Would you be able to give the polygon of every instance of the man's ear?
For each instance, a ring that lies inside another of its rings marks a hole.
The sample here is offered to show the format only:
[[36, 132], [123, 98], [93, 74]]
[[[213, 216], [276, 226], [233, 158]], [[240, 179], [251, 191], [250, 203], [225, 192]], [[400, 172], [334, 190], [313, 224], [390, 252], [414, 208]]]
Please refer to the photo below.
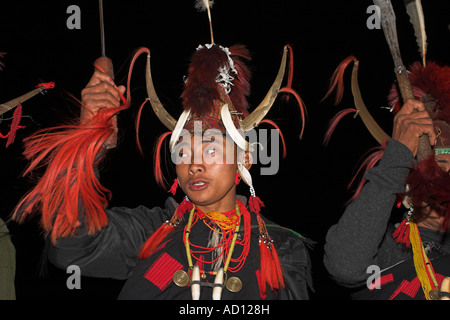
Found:
[[247, 170], [251, 170], [250, 169], [253, 163], [253, 158], [251, 153], [247, 151], [245, 151], [244, 158], [244, 166]]

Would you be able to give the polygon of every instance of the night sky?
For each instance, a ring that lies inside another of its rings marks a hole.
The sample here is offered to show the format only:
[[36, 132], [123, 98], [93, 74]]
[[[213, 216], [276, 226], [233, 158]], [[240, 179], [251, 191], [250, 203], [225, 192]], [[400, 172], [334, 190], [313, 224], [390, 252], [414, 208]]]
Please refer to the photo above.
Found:
[[[299, 110], [293, 99], [286, 103], [278, 99], [267, 117], [279, 125], [286, 139], [287, 158], [281, 160], [279, 172], [273, 176], [258, 176], [259, 166], [252, 168], [254, 185], [257, 193], [266, 205], [262, 212], [270, 220], [294, 230], [317, 243], [311, 253], [315, 291], [310, 297], [314, 299], [344, 299], [347, 293], [332, 283], [322, 265], [324, 239], [328, 228], [337, 222], [352, 194], [347, 187], [365, 152], [378, 145], [359, 119], [348, 115], [338, 126], [328, 146], [323, 146], [323, 138], [329, 121], [339, 110], [354, 106], [350, 90], [350, 70], [345, 75], [346, 89], [342, 103], [334, 107], [332, 98], [321, 102], [328, 88], [331, 75], [339, 63], [349, 55], [355, 55], [360, 62], [359, 81], [364, 100], [371, 113], [386, 132], [391, 133], [392, 116], [386, 109], [386, 96], [394, 80], [393, 63], [382, 30], [368, 29], [366, 22], [372, 13], [365, 13], [372, 1], [316, 1], [216, 0], [212, 12], [215, 43], [228, 47], [237, 43], [245, 44], [251, 52], [252, 91], [248, 100], [252, 109], [264, 98], [277, 73], [284, 44], [290, 44], [294, 51], [294, 70], [293, 87], [305, 102], [308, 114], [303, 140], [299, 140], [301, 121]], [[100, 37], [97, 1], [80, 1], [53, 0], [4, 3], [0, 4], [0, 52], [8, 53], [2, 60], [6, 67], [0, 73], [0, 101], [5, 102], [33, 89], [38, 83], [55, 81], [55, 88], [24, 103], [22, 124], [27, 128], [19, 130], [15, 143], [5, 149], [6, 140], [0, 140], [0, 200], [0, 216], [6, 221], [17, 201], [34, 185], [32, 179], [20, 177], [28, 162], [22, 156], [23, 148], [22, 139], [39, 129], [65, 123], [77, 116], [79, 110], [71, 95], [79, 98], [93, 71], [92, 62], [100, 56]], [[130, 60], [134, 50], [142, 46], [151, 49], [152, 71], [157, 93], [169, 112], [177, 119], [182, 110], [180, 96], [190, 57], [198, 45], [210, 42], [207, 15], [196, 11], [193, 0], [177, 1], [104, 1], [106, 38], [106, 54], [114, 63], [116, 84], [125, 84]], [[148, 106], [143, 112], [140, 136], [145, 155], [141, 157], [136, 147], [134, 120], [139, 106], [146, 99], [145, 80], [145, 55], [136, 62], [132, 78], [132, 106], [119, 115], [120, 146], [110, 154], [101, 173], [103, 184], [113, 192], [111, 206], [135, 207], [142, 204], [150, 207], [163, 205], [168, 192], [158, 187], [153, 180], [152, 155], [155, 139], [166, 130]], [[9, 227], [17, 256], [16, 290], [18, 299], [66, 298], [116, 298], [123, 282], [114, 280], [82, 278], [82, 290], [67, 290], [65, 281], [69, 275], [47, 263], [43, 276], [41, 257], [44, 240], [37, 218], [21, 225], [10, 222]], [[449, 2], [444, 0], [423, 0], [428, 40], [428, 59], [444, 65], [450, 62]], [[420, 59], [413, 31], [402, 1], [393, 1], [402, 56], [405, 66]], [[71, 15], [65, 12], [70, 5], [77, 5], [81, 11], [80, 29], [69, 29], [66, 24]], [[11, 113], [6, 113], [0, 127], [4, 135], [9, 129]], [[238, 193], [248, 196], [248, 188], [241, 183]]]

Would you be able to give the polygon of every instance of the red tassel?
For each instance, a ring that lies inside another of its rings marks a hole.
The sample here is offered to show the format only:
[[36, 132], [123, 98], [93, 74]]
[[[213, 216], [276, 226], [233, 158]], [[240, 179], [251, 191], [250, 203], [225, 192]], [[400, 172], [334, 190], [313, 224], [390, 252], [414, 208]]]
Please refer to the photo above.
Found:
[[240, 182], [240, 175], [238, 172], [235, 177], [235, 183], [237, 186]]
[[144, 244], [140, 250], [138, 255], [139, 259], [145, 259], [149, 257], [156, 251], [158, 247], [162, 242], [178, 225], [179, 221], [186, 212], [192, 210], [193, 204], [185, 198], [180, 205], [179, 205], [170, 221], [165, 222], [162, 226], [157, 229]]
[[405, 218], [396, 229], [392, 235], [394, 239], [397, 239], [396, 243], [407, 245], [405, 246], [409, 248], [411, 246], [409, 238], [410, 230], [409, 224], [407, 218]]
[[278, 281], [278, 286], [274, 289], [284, 288], [285, 286], [284, 280], [282, 267], [280, 261], [279, 262], [279, 257], [273, 243], [271, 243], [271, 250], [273, 262], [274, 270], [276, 274], [276, 277]]
[[280, 261], [278, 255], [271, 239], [268, 234], [268, 232], [265, 223], [259, 214], [257, 214], [257, 218], [260, 236], [259, 239], [261, 272], [260, 279], [260, 284], [259, 286], [263, 296], [266, 292], [266, 284], [268, 284], [272, 291], [275, 291], [285, 287], [283, 273]]
[[138, 255], [139, 259], [145, 259], [152, 255], [156, 250], [156, 249], [167, 236], [169, 234], [176, 228], [176, 226], [167, 221], [166, 223], [165, 223], [153, 233], [149, 239], [145, 242]]
[[177, 218], [180, 219], [186, 212], [190, 212], [193, 208], [193, 203], [188, 200], [187, 197], [185, 197], [179, 206], [176, 211], [177, 213]]
[[176, 193], [176, 192], [178, 185], [178, 180], [176, 179], [175, 178], [173, 184], [168, 192], [172, 193], [174, 196]]
[[255, 272], [257, 278], [259, 289], [261, 299], [265, 300], [267, 298], [266, 291], [266, 285], [264, 281], [264, 284], [261, 278], [261, 270], [257, 269]]
[[20, 126], [19, 124], [22, 116], [22, 105], [19, 103], [15, 110], [13, 114], [13, 118], [12, 122], [10, 126], [10, 130], [6, 137], [4, 138], [8, 137], [8, 139], [6, 143], [6, 148], [11, 144], [14, 142], [16, 135], [17, 130], [21, 128], [25, 128], [24, 126]]
[[55, 83], [54, 82], [51, 82], [47, 83], [41, 83], [35, 86], [38, 87], [45, 87], [45, 89], [53, 89], [55, 87]]
[[259, 242], [261, 266], [260, 283], [260, 290], [264, 296], [267, 292], [266, 287], [268, 280], [267, 281], [268, 275], [267, 277], [268, 272], [269, 258], [269, 254], [267, 246], [263, 243], [263, 239], [264, 238], [260, 237]]
[[395, 205], [398, 209], [399, 208], [402, 206], [403, 198], [404, 198], [403, 195], [397, 195]]
[[262, 207], [266, 206], [264, 204], [259, 197], [251, 195], [249, 199], [249, 206], [250, 210], [258, 215], [259, 215], [260, 211], [261, 211], [261, 207]]
[[405, 226], [407, 219], [404, 219], [395, 230], [393, 234], [392, 235], [394, 239], [399, 237], [399, 235], [405, 231]]
[[270, 238], [261, 236], [259, 242], [261, 263], [260, 288], [263, 295], [265, 295], [267, 286], [268, 284], [272, 291], [276, 291], [285, 287], [282, 269], [277, 252], [270, 240]]

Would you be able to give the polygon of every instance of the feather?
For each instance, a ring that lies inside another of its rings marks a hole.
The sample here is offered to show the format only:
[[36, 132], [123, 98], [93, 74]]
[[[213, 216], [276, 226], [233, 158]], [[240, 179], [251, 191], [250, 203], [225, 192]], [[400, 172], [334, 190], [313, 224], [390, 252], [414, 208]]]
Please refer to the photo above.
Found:
[[214, 1], [210, 0], [196, 0], [195, 3], [195, 7], [198, 11], [203, 12], [213, 7]]
[[406, 10], [410, 18], [410, 21], [414, 27], [414, 31], [420, 54], [421, 54], [424, 67], [426, 64], [427, 42], [427, 36], [426, 36], [424, 16], [421, 0], [405, 0]]
[[33, 172], [40, 167], [47, 166], [45, 173], [34, 188], [21, 200], [14, 211], [13, 218], [19, 222], [23, 222], [26, 217], [37, 212], [41, 213], [43, 227], [47, 234], [51, 233], [51, 239], [54, 244], [58, 238], [74, 235], [80, 225], [79, 218], [79, 205], [80, 199], [84, 206], [86, 228], [90, 235], [107, 225], [107, 218], [104, 212], [110, 196], [110, 192], [100, 184], [95, 174], [94, 169], [104, 157], [101, 153], [102, 145], [113, 132], [110, 120], [122, 107], [115, 109], [101, 109], [96, 116], [82, 125], [68, 125], [40, 131], [25, 140], [25, 157], [32, 161], [23, 175]]
[[[104, 144], [115, 131], [115, 127], [112, 119], [121, 111], [129, 107], [130, 103], [130, 77], [137, 56], [143, 51], [139, 50], [135, 55], [130, 64], [128, 76], [127, 99], [121, 94], [121, 106], [113, 108], [101, 108], [98, 113], [87, 119], [77, 121], [72, 123], [38, 131], [24, 140], [25, 147], [24, 156], [31, 161], [23, 175], [35, 173], [39, 169], [45, 169], [37, 184], [20, 200], [13, 213], [13, 219], [21, 223], [28, 217], [36, 213], [41, 215], [41, 223], [46, 235], [50, 235], [52, 243], [56, 243], [57, 239], [75, 235], [80, 229], [83, 223], [88, 234], [92, 235], [108, 224], [108, 219], [104, 210], [107, 206], [111, 196], [111, 192], [101, 184], [96, 175], [96, 169], [105, 157]], [[39, 85], [40, 88], [52, 88], [52, 83]]]
[[328, 145], [329, 142], [334, 131], [336, 127], [343, 117], [350, 113], [356, 113], [359, 111], [356, 109], [350, 108], [339, 111], [329, 122], [329, 127], [326, 132], [324, 139], [324, 145]]
[[[409, 77], [415, 98], [421, 100], [424, 95], [429, 95], [436, 100], [437, 105], [430, 115], [434, 118], [450, 122], [450, 111], [448, 107], [450, 104], [450, 66], [441, 66], [435, 62], [430, 61], [425, 68], [418, 61], [409, 66], [408, 69]], [[400, 96], [398, 87], [395, 83], [391, 88], [388, 97], [388, 103], [394, 113], [398, 112], [402, 105], [401, 97]]]
[[331, 79], [331, 84], [329, 89], [325, 95], [322, 99], [321, 102], [331, 95], [336, 88], [336, 93], [334, 105], [338, 105], [341, 101], [343, 96], [344, 88], [344, 84], [343, 79], [344, 73], [348, 65], [352, 62], [356, 63], [357, 59], [353, 56], [348, 56], [350, 57], [345, 58], [338, 66], [334, 72]]
[[225, 66], [229, 66], [229, 62], [227, 55], [217, 44], [208, 49], [205, 47], [195, 52], [189, 65], [187, 81], [185, 83], [183, 92], [181, 96], [183, 100], [184, 110], [191, 109], [193, 113], [200, 115], [204, 115], [214, 109], [214, 101], [220, 99], [220, 94], [216, 80], [219, 68]]
[[422, 204], [425, 202], [445, 219], [443, 227], [447, 230], [450, 213], [450, 204], [449, 200], [450, 190], [450, 175], [445, 171], [440, 168], [435, 159], [434, 154], [427, 159], [421, 162], [417, 163], [404, 182], [410, 186], [407, 194], [411, 199], [412, 204], [415, 206], [415, 211], [414, 216], [420, 219], [426, 214], [421, 211]]
[[[0, 71], [2, 71], [4, 66], [5, 66], [3, 61], [0, 60]], [[6, 54], [5, 52], [0, 52], [0, 58], [1, 58], [3, 59]]]
[[207, 11], [208, 15], [209, 22], [210, 28], [211, 43], [214, 43], [213, 29], [212, 26], [211, 9], [214, 3], [214, 1], [210, 0], [196, 0], [195, 4], [195, 8], [199, 11], [202, 12]]

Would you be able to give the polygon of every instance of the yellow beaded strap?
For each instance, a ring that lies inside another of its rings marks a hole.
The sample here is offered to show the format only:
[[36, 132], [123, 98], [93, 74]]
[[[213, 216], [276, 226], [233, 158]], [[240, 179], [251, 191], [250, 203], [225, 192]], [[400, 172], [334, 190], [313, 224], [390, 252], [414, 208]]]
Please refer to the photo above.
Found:
[[425, 294], [426, 300], [434, 300], [439, 298], [438, 289], [439, 288], [431, 262], [427, 256], [421, 240], [417, 225], [410, 218], [409, 222], [410, 230], [410, 242], [412, 247], [414, 264], [416, 271], [418, 277], [421, 283], [422, 288]]
[[[236, 212], [239, 218], [236, 222], [233, 238], [231, 243], [229, 252], [225, 262], [224, 268], [224, 272], [226, 272], [228, 268], [235, 245], [237, 238], [240, 226], [240, 222], [241, 214], [238, 204], [234, 207], [236, 208]], [[189, 236], [192, 225], [193, 218], [196, 207], [194, 206], [190, 213], [186, 230], [185, 235], [186, 251], [189, 267], [191, 270], [193, 267], [192, 257], [191, 255], [189, 241]], [[229, 223], [222, 226], [229, 227]]]

